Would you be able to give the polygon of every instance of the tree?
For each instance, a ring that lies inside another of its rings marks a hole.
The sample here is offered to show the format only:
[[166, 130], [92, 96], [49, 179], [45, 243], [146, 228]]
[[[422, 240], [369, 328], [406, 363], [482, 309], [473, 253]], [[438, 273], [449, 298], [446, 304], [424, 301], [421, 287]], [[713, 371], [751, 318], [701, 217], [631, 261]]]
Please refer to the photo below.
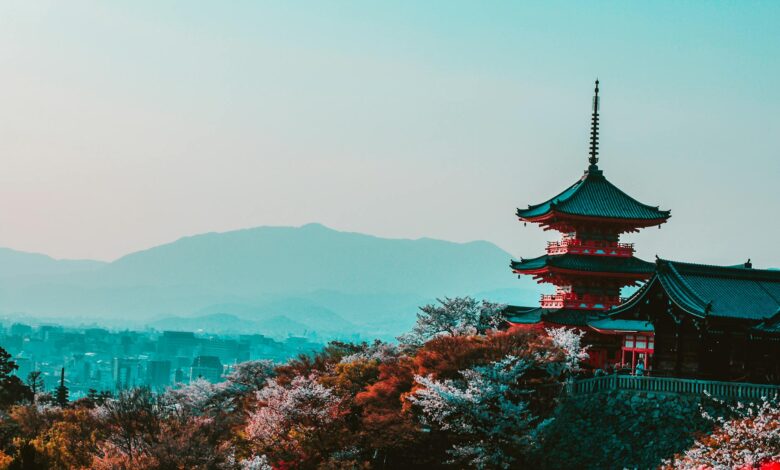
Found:
[[212, 383], [207, 380], [202, 378], [198, 378], [186, 385], [175, 389], [171, 389], [166, 392], [165, 398], [168, 402], [176, 404], [193, 414], [201, 415], [214, 411], [218, 411], [230, 405], [229, 401], [225, 399], [224, 394], [226, 387], [226, 382]]
[[88, 408], [62, 408], [51, 424], [39, 432], [30, 442], [35, 448], [38, 454], [46, 459], [48, 468], [65, 470], [75, 468], [88, 468], [97, 450], [97, 442], [100, 431], [95, 418]]
[[428, 340], [440, 335], [466, 335], [483, 334], [489, 330], [497, 328], [501, 321], [501, 316], [504, 306], [499, 304], [491, 303], [484, 300], [480, 302], [470, 297], [448, 298], [438, 299], [439, 305], [429, 304], [420, 308], [421, 312], [417, 314], [417, 321], [411, 332], [398, 338], [401, 343], [413, 346], [420, 346]]
[[114, 399], [107, 400], [105, 404], [95, 409], [94, 414], [99, 417], [101, 432], [105, 434], [91, 463], [90, 468], [104, 469], [123, 468], [129, 469], [208, 468], [222, 468], [229, 458], [221, 441], [230, 435], [230, 422], [222, 419], [223, 415], [217, 413], [213, 416], [202, 414], [188, 403], [172, 399], [172, 395], [156, 396], [147, 388], [124, 390]]
[[274, 379], [257, 394], [258, 408], [250, 413], [245, 431], [251, 442], [255, 455], [265, 454], [276, 464], [286, 464], [293, 468], [313, 466], [327, 458], [339, 436], [338, 430], [343, 417], [341, 400], [333, 390], [319, 383], [316, 376], [312, 375], [307, 377], [297, 377], [287, 386], [283, 386]]
[[99, 417], [102, 426], [107, 435], [99, 457], [108, 459], [119, 458], [125, 458], [132, 463], [148, 457], [148, 451], [152, 441], [152, 436], [157, 435], [161, 426], [162, 412], [158, 401], [149, 388], [137, 388], [121, 391], [115, 399], [108, 400], [101, 406], [95, 409], [95, 414]]
[[565, 368], [560, 372], [574, 372], [578, 370], [580, 363], [588, 358], [587, 347], [582, 344], [582, 339], [585, 333], [584, 331], [579, 331], [573, 328], [568, 328], [562, 327], [560, 328], [551, 328], [546, 330], [554, 345], [562, 350], [565, 355], [565, 360], [561, 365]]
[[674, 462], [669, 463], [669, 468], [689, 469], [712, 468], [716, 469], [727, 468], [777, 468], [780, 464], [780, 403], [776, 400], [771, 400], [764, 398], [761, 402], [747, 405], [740, 403], [730, 408], [732, 415], [738, 415], [732, 418], [714, 417], [705, 412], [701, 414], [718, 426], [715, 431], [698, 439], [691, 448], [676, 458]]
[[422, 423], [454, 435], [454, 444], [448, 452], [452, 458], [452, 463], [469, 465], [478, 468], [511, 468], [523, 463], [522, 458], [534, 447], [536, 431], [545, 422], [532, 414], [529, 408], [527, 398], [532, 391], [520, 386], [520, 380], [532, 366], [531, 361], [507, 355], [503, 360], [461, 371], [461, 380], [449, 380], [439, 381], [429, 377], [416, 376], [415, 380], [423, 387], [410, 396], [409, 400], [420, 408]]
[[252, 392], [259, 391], [267, 383], [268, 379], [273, 377], [275, 374], [273, 361], [267, 360], [255, 360], [253, 361], [248, 361], [237, 364], [231, 373], [227, 377], [227, 381], [234, 389], [239, 389], [243, 392]]
[[363, 444], [374, 456], [374, 460], [387, 468], [402, 468], [407, 463], [415, 458], [415, 450], [420, 448], [420, 441], [423, 437], [419, 425], [405, 409], [405, 397], [413, 387], [415, 371], [413, 359], [407, 356], [402, 357], [384, 362], [379, 365], [377, 380], [355, 395], [354, 401], [361, 409], [360, 433]]
[[11, 360], [10, 354], [0, 346], [0, 410], [6, 409], [13, 404], [32, 400], [33, 394], [29, 387], [24, 384], [19, 378], [12, 373], [18, 369], [17, 363]]
[[61, 371], [60, 385], [55, 389], [55, 401], [60, 407], [64, 407], [68, 406], [69, 400], [69, 391], [65, 384], [65, 370], [62, 366]]
[[35, 370], [37, 371], [31, 371], [27, 376], [26, 382], [31, 391], [34, 396], [44, 391], [45, 389], [45, 385], [41, 371]]
[[100, 391], [100, 392], [93, 388], [89, 388], [87, 392], [86, 396], [82, 398], [77, 401], [77, 405], [88, 408], [94, 408], [102, 405], [108, 400], [112, 398], [112, 395], [110, 391]]
[[251, 458], [242, 460], [238, 462], [238, 468], [241, 470], [273, 470], [273, 468], [268, 462], [267, 456], [263, 455], [261, 456], [255, 456]]

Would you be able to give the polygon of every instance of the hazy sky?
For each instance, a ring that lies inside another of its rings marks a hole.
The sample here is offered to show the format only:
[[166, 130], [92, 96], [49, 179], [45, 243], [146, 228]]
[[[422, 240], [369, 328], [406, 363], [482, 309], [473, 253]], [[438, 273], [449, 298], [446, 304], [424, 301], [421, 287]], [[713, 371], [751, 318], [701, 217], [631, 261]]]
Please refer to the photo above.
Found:
[[634, 237], [640, 255], [729, 264], [751, 257], [757, 266], [780, 266], [780, 187], [780, 2], [427, 2], [158, 2], [24, 1], [0, 3], [0, 245], [59, 257], [108, 259], [192, 234], [262, 225], [297, 225], [317, 221], [337, 229], [394, 237], [430, 237], [461, 241], [489, 239], [518, 256], [537, 256], [550, 234], [516, 221], [514, 207], [542, 201], [577, 180], [586, 166], [592, 81], [597, 75], [603, 84], [601, 166], [609, 179], [640, 201], [673, 210], [669, 224]]

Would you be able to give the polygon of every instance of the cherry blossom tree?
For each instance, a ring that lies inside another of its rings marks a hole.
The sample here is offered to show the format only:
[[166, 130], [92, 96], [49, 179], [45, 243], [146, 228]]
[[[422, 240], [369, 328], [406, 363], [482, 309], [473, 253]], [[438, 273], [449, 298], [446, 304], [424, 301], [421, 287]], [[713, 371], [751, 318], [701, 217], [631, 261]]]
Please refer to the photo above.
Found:
[[429, 304], [422, 307], [417, 315], [417, 321], [411, 332], [398, 338], [402, 344], [413, 346], [420, 346], [428, 340], [440, 335], [465, 335], [482, 334], [491, 329], [497, 328], [501, 321], [501, 315], [504, 305], [493, 303], [484, 300], [480, 302], [470, 297], [446, 298], [438, 300], [439, 304]]
[[527, 396], [531, 391], [519, 386], [518, 380], [528, 372], [532, 365], [530, 361], [513, 356], [507, 356], [503, 360], [461, 371], [461, 380], [436, 380], [431, 377], [414, 377], [422, 387], [407, 399], [420, 408], [422, 423], [453, 435], [455, 443], [448, 452], [454, 464], [465, 464], [477, 468], [510, 468], [522, 463], [522, 456], [533, 446], [536, 430], [545, 422], [532, 414], [528, 407]]
[[202, 378], [198, 378], [185, 385], [175, 389], [169, 389], [164, 396], [166, 404], [173, 407], [178, 407], [191, 413], [198, 414], [206, 413], [214, 409], [222, 409], [226, 404], [223, 395], [228, 388], [228, 384], [225, 382], [214, 384]]
[[262, 455], [260, 456], [254, 456], [248, 459], [245, 459], [238, 462], [238, 468], [241, 470], [273, 470], [273, 468], [270, 464], [266, 455]]
[[585, 332], [570, 328], [561, 327], [559, 328], [550, 328], [545, 330], [556, 347], [561, 349], [565, 354], [566, 360], [561, 364], [565, 367], [565, 371], [573, 372], [579, 370], [579, 364], [588, 358], [587, 347], [583, 345], [582, 340]]
[[703, 416], [713, 421], [717, 426], [714, 432], [698, 439], [690, 449], [672, 463], [669, 463], [669, 468], [690, 469], [700, 469], [704, 468], [721, 469], [780, 468], [780, 401], [765, 399], [755, 404], [739, 404], [731, 407], [731, 415], [737, 418], [713, 417], [702, 411]]
[[287, 386], [283, 386], [273, 378], [257, 395], [258, 408], [250, 413], [245, 429], [246, 435], [252, 442], [253, 449], [259, 454], [268, 454], [272, 460], [303, 466], [303, 462], [321, 460], [325, 457], [338, 437], [336, 430], [342, 418], [342, 400], [332, 389], [319, 383], [315, 374], [307, 377], [297, 377]]

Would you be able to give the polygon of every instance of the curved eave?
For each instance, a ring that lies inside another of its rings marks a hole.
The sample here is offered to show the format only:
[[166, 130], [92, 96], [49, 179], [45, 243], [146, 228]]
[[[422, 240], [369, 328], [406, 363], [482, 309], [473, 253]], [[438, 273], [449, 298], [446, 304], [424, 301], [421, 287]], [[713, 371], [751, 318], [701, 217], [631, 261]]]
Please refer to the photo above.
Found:
[[610, 271], [602, 271], [580, 270], [561, 268], [553, 266], [545, 266], [545, 267], [528, 270], [524, 270], [513, 268], [513, 273], [520, 275], [558, 274], [561, 274], [573, 276], [589, 276], [596, 277], [619, 278], [638, 280], [646, 279], [651, 273], [641, 273]]
[[509, 266], [515, 274], [542, 276], [546, 274], [560, 274], [574, 276], [590, 276], [638, 280], [645, 279], [653, 273], [653, 264], [637, 258], [614, 258], [595, 257], [584, 255], [543, 255], [543, 256], [531, 259], [518, 261], [512, 260]]
[[[684, 293], [680, 286], [656, 272], [646, 283], [625, 302], [607, 311], [608, 316], [614, 316], [631, 310], [638, 306], [645, 298], [648, 293], [654, 284], [659, 283], [673, 305], [688, 314], [703, 319], [706, 315], [706, 303], [688, 287], [689, 293]], [[698, 305], [693, 304], [687, 299], [691, 299], [691, 294], [695, 296], [698, 301]]]
[[638, 320], [633, 320], [615, 319], [608, 317], [589, 322], [588, 325], [593, 330], [602, 334], [612, 334], [639, 333], [654, 333], [654, 327], [652, 323], [648, 321]]
[[518, 208], [517, 215], [521, 221], [546, 225], [560, 221], [592, 222], [605, 223], [640, 228], [652, 227], [666, 223], [671, 216], [671, 211], [662, 211], [663, 215], [657, 218], [651, 219], [620, 218], [588, 215], [569, 213], [557, 208], [552, 208], [545, 213], [530, 217], [525, 217]]
[[616, 315], [632, 309], [638, 305], [644, 298], [646, 294], [655, 282], [657, 282], [657, 275], [654, 274], [649, 280], [623, 303], [607, 310], [607, 314], [610, 316]]
[[706, 316], [708, 308], [708, 302], [699, 296], [696, 292], [675, 269], [672, 263], [664, 263], [661, 259], [657, 263], [659, 272], [658, 276], [662, 286], [667, 294], [674, 304], [687, 313], [702, 318]]
[[[609, 221], [619, 224], [636, 224], [636, 227], [645, 227], [659, 225], [667, 220], [671, 215], [671, 211], [664, 211], [655, 206], [645, 204], [635, 199], [607, 180], [602, 171], [594, 167], [588, 169], [580, 179], [562, 192], [544, 202], [534, 205], [529, 205], [527, 209], [517, 209], [516, 215], [522, 220], [537, 223], [542, 223], [556, 214], [568, 218], [583, 217], [587, 220]], [[585, 197], [585, 207], [593, 207], [593, 200], [602, 202], [604, 208], [611, 207], [612, 212], [604, 215], [595, 215], [575, 206], [584, 204], [578, 199]], [[627, 216], [622, 216], [621, 212]]]
[[605, 335], [620, 335], [632, 333], [641, 333], [645, 332], [644, 330], [626, 329], [625, 330], [619, 329], [602, 329], [598, 328], [588, 325], [589, 328], [595, 332]]

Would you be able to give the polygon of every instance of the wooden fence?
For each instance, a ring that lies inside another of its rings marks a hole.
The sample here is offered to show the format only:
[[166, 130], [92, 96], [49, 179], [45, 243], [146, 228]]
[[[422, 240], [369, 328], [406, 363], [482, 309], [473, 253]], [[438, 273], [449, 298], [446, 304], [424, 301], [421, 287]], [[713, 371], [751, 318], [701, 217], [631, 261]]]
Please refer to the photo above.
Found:
[[569, 382], [566, 387], [569, 395], [580, 395], [612, 390], [627, 390], [641, 392], [694, 395], [701, 395], [707, 393], [714, 397], [726, 399], [743, 399], [750, 400], [764, 397], [771, 398], [780, 398], [780, 386], [748, 383], [724, 382], [691, 379], [656, 377], [620, 375], [605, 376]]

